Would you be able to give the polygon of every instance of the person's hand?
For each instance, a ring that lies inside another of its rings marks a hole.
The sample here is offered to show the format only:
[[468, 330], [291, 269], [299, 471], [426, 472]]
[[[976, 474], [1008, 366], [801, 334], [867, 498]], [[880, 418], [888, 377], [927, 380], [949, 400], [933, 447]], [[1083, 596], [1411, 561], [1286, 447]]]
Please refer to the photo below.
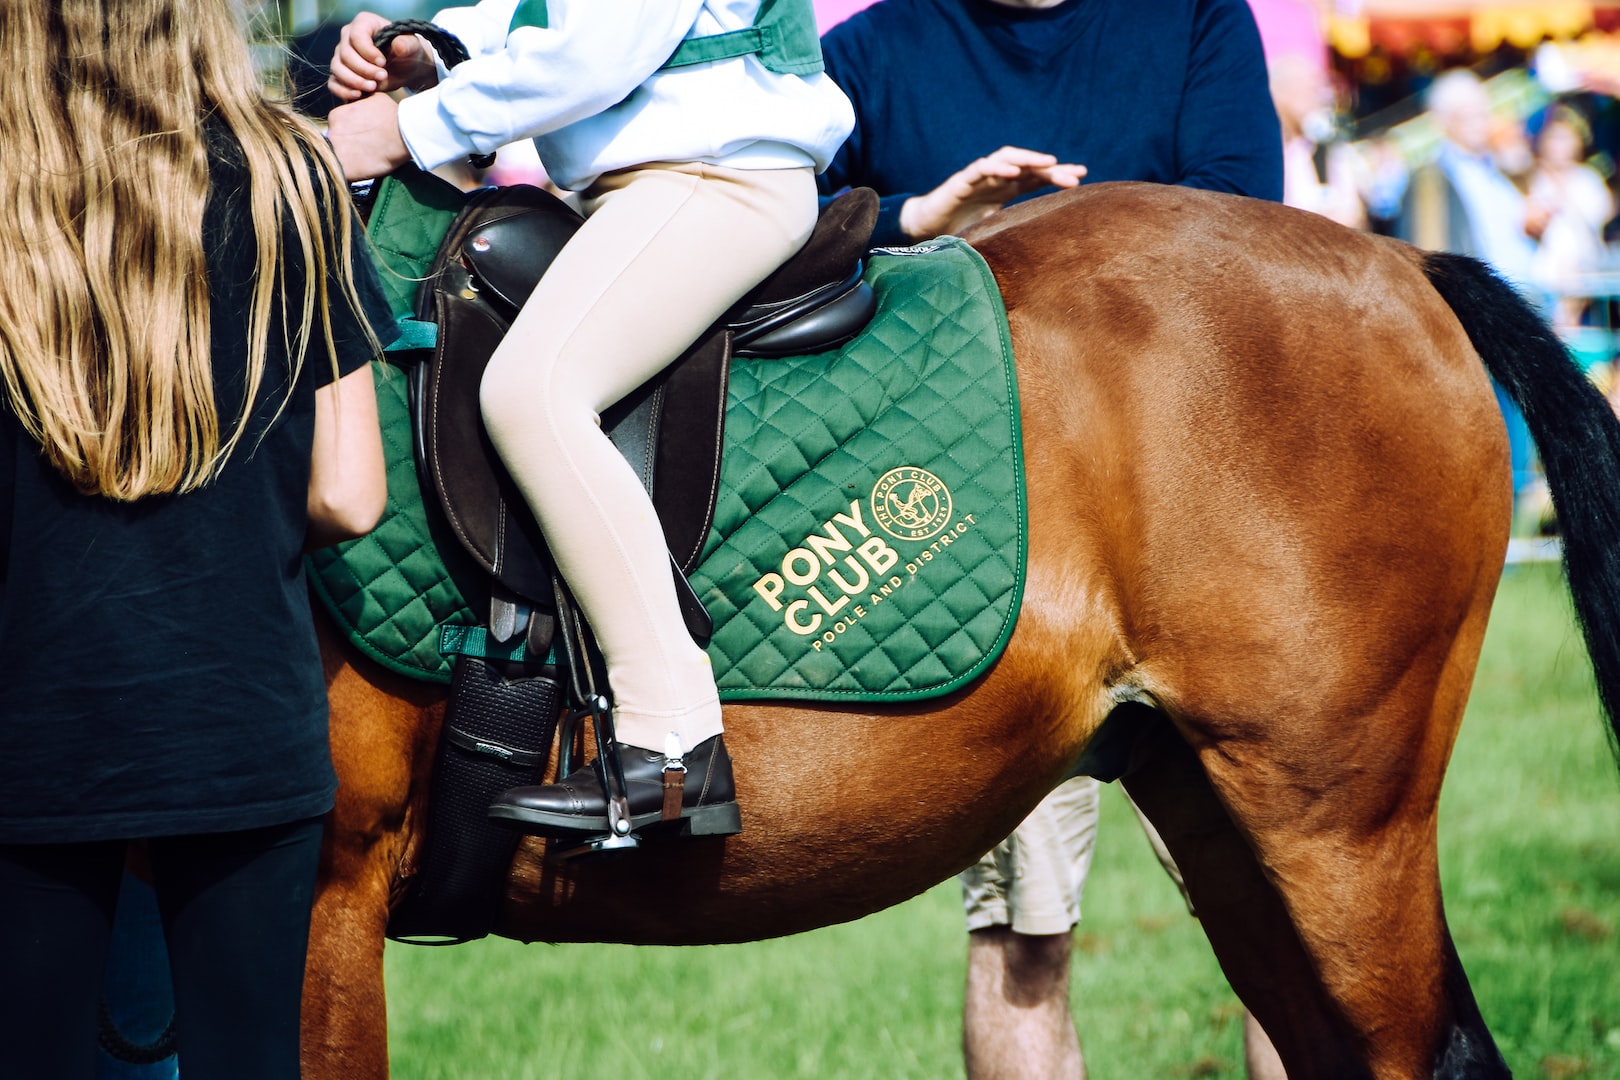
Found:
[[411, 159], [399, 129], [397, 102], [386, 94], [374, 93], [359, 100], [332, 109], [328, 117], [327, 138], [348, 180], [352, 182], [386, 175]]
[[402, 88], [423, 89], [437, 81], [437, 69], [432, 53], [418, 36], [404, 33], [391, 42], [386, 56], [373, 42], [374, 34], [391, 21], [372, 12], [362, 12], [343, 28], [331, 62], [328, 90], [341, 101], [354, 102], [369, 94]]
[[959, 170], [931, 192], [908, 199], [901, 208], [900, 229], [917, 240], [945, 234], [957, 234], [1000, 209], [1011, 200], [1047, 185], [1068, 189], [1077, 186], [1087, 170], [1084, 165], [1059, 163], [1053, 155], [1007, 145]]
[[1546, 229], [1554, 215], [1552, 208], [1536, 200], [1526, 200], [1523, 230], [1526, 236], [1533, 240], [1540, 241]]

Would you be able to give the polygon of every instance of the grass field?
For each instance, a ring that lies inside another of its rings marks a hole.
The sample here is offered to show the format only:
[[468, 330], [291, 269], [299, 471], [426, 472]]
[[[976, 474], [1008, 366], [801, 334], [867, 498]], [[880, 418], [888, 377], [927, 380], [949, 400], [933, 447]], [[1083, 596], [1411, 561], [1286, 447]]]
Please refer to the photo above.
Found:
[[[527, 946], [495, 939], [442, 950], [390, 944], [387, 954], [391, 1054], [396, 1078], [464, 1078], [934, 1078], [960, 1076], [959, 1021], [965, 944], [957, 885], [951, 880], [900, 906], [853, 923], [772, 942], [687, 949], [595, 945]], [[1620, 783], [1602, 736], [1585, 656], [1553, 566], [1512, 568], [1501, 588], [1474, 694], [1445, 788], [1440, 832], [1445, 894], [1453, 934], [1484, 1014], [1517, 1077], [1620, 1078]], [[1242, 1077], [1239, 1008], [1204, 939], [1154, 860], [1118, 790], [1105, 788], [1099, 847], [1075, 944], [1073, 1007], [1092, 1079]]]

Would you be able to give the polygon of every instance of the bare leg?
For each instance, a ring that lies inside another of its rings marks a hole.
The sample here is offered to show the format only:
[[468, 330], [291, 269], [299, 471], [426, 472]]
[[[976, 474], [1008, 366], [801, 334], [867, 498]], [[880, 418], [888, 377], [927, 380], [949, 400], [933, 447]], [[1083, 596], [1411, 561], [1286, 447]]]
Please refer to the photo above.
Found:
[[1000, 925], [970, 932], [963, 1026], [964, 1056], [968, 1080], [1041, 1080], [1085, 1078], [1082, 1052], [1069, 1009], [1070, 934], [1025, 935]]
[[1244, 1049], [1246, 1072], [1249, 1080], [1287, 1080], [1287, 1076], [1277, 1052], [1271, 1041], [1252, 1014], [1245, 1009], [1244, 1018]]

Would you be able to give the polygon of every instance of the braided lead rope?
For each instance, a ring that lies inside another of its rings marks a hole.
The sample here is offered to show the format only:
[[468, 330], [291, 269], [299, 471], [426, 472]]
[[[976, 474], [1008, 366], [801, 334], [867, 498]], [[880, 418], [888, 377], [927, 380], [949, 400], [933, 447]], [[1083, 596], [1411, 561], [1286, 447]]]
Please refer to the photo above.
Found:
[[[469, 58], [469, 52], [457, 36], [433, 23], [425, 20], [407, 19], [390, 23], [378, 30], [373, 36], [373, 44], [386, 55], [389, 45], [398, 37], [404, 34], [413, 34], [422, 38], [433, 48], [447, 68], [451, 69]], [[469, 154], [468, 161], [471, 166], [478, 169], [486, 169], [493, 165], [496, 157], [494, 153], [482, 154]]]

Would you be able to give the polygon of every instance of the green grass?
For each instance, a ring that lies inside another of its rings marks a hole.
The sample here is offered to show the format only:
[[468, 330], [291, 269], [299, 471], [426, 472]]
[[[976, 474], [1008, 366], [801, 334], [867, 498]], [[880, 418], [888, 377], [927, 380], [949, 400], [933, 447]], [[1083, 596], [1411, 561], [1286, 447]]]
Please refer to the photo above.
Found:
[[[600, 945], [526, 946], [496, 939], [442, 950], [390, 944], [387, 954], [391, 1051], [395, 1077], [414, 1078], [910, 1078], [960, 1077], [959, 1024], [965, 944], [957, 886], [953, 880], [885, 913], [788, 939], [745, 945], [679, 949]], [[1518, 1077], [1620, 1078], [1620, 787], [1597, 718], [1587, 662], [1554, 568], [1536, 565], [1511, 570], [1502, 586], [1475, 689], [1442, 799], [1441, 854], [1449, 921], [1485, 1016]], [[1099, 846], [1077, 939], [1071, 996], [1092, 1079], [1242, 1077], [1239, 1008], [1198, 928], [1154, 860], [1120, 793], [1105, 788]]]

